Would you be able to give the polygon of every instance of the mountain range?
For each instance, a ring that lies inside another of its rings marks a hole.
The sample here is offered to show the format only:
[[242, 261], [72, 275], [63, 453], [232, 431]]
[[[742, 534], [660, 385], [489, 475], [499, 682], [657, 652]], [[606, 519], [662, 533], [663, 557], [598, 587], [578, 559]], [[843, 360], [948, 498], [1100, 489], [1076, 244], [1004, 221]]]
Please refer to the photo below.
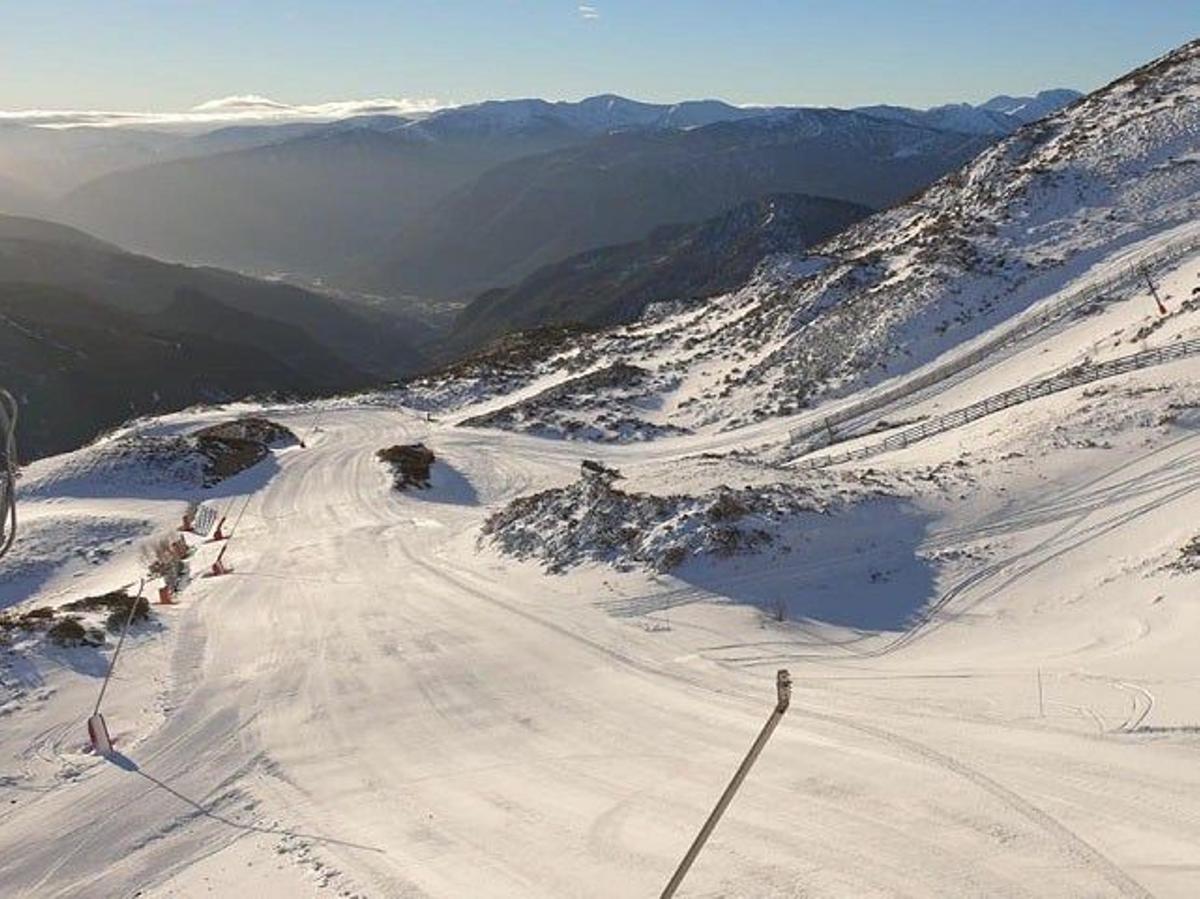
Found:
[[[46, 129], [8, 123], [0, 127], [0, 206], [81, 225], [93, 234], [32, 218], [0, 217], [1, 380], [19, 394], [28, 412], [21, 452], [34, 456], [66, 449], [130, 416], [252, 393], [302, 395], [347, 389], [410, 375], [435, 358], [444, 361], [515, 329], [565, 324], [598, 327], [634, 320], [652, 301], [701, 298], [735, 289], [771, 254], [801, 251], [935, 181], [1037, 113], [1073, 99], [1067, 91], [1030, 98], [999, 98], [982, 107], [859, 111], [737, 107], [711, 100], [659, 106], [606, 95], [575, 103], [529, 100], [488, 102], [418, 117], [362, 116], [331, 122], [226, 127], [196, 135], [113, 128]], [[452, 301], [462, 308], [450, 326], [424, 318], [416, 297]], [[197, 262], [252, 272], [290, 273], [289, 282], [259, 279]]]
[[[80, 449], [20, 467], [18, 536], [0, 562], [1, 881], [6, 895], [614, 897], [669, 895], [1184, 897], [1197, 894], [1200, 823], [1198, 645], [1200, 630], [1200, 39], [1003, 136], [987, 132], [996, 116], [1037, 107], [1017, 98], [985, 112], [926, 111], [986, 130], [953, 132], [904, 115], [794, 111], [671, 129], [626, 128], [494, 166], [475, 182], [571, 187], [541, 170], [551, 161], [608, 160], [646, 182], [604, 181], [626, 202], [669, 203], [652, 180], [664, 176], [698, 210], [708, 194], [819, 176], [829, 192], [774, 191], [543, 264], [516, 239], [506, 271], [542, 266], [467, 303], [437, 347], [454, 361], [394, 384], [354, 389], [414, 359], [405, 342], [427, 342], [388, 297], [334, 296], [219, 270], [163, 263], [48, 221], [0, 217], [0, 376], [23, 400], [18, 437], [60, 447], [128, 416], [202, 403], [128, 422]], [[735, 784], [764, 753], [699, 862], [688, 870], [694, 830], [757, 732]], [[559, 233], [591, 227], [589, 202], [547, 201]], [[304, 393], [348, 390], [323, 400], [218, 402], [251, 391]], [[372, 118], [343, 125], [376, 138], [420, 129]], [[956, 153], [952, 139], [983, 147], [971, 160], [921, 184]], [[285, 156], [297, 143], [344, 138], [323, 128], [269, 146]], [[873, 202], [849, 200], [856, 165]], [[892, 203], [900, 173], [919, 185]], [[494, 206], [497, 222], [539, 224]], [[523, 134], [528, 110], [505, 107]]]
[[[923, 111], [887, 107], [853, 111], [774, 107], [739, 107], [713, 100], [651, 105], [606, 94], [574, 103], [530, 99], [486, 102], [417, 117], [363, 116], [331, 122], [227, 127], [192, 135], [127, 128], [40, 128], [10, 123], [0, 127], [0, 171], [27, 195], [0, 188], [0, 211], [37, 214], [82, 228], [131, 250], [177, 261], [212, 264], [261, 274], [288, 273], [347, 288], [469, 299], [481, 290], [513, 283], [539, 266], [584, 250], [645, 237], [654, 226], [698, 221], [769, 193], [804, 192], [879, 207], [917, 189], [1027, 121], [1029, 109], [1070, 101], [1073, 92], [1047, 92], [1037, 97]], [[460, 247], [467, 239], [487, 241], [464, 257]], [[643, 196], [645, 181], [667, 190]], [[567, 227], [546, 229], [547, 220], [565, 222]]]
[[680, 131], [633, 130], [610, 133], [573, 146], [496, 166], [428, 208], [358, 275], [366, 287], [381, 292], [409, 292], [438, 297], [469, 297], [492, 286], [513, 284], [542, 265], [597, 247], [640, 239], [660, 225], [692, 222], [712, 217], [739, 204], [775, 193], [800, 193], [880, 208], [906, 197], [962, 164], [992, 142], [993, 138], [835, 110], [811, 110], [759, 116]]

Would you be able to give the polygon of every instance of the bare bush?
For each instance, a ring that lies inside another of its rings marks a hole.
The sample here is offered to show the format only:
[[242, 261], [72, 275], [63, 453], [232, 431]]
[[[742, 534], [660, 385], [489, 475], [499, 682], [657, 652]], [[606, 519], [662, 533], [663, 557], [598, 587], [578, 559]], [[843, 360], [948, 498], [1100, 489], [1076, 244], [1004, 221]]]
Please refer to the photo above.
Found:
[[407, 445], [397, 445], [376, 451], [377, 458], [389, 465], [393, 473], [394, 486], [400, 491], [409, 487], [426, 488], [430, 487], [431, 467], [435, 460], [435, 454], [422, 443]]

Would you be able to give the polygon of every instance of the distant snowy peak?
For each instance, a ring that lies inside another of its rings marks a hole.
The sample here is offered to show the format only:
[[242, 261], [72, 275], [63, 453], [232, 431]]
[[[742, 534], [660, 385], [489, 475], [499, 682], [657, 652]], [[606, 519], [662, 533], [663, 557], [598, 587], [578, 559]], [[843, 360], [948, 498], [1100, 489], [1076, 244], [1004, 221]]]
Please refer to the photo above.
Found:
[[432, 135], [459, 134], [474, 131], [483, 134], [522, 131], [532, 128], [560, 127], [586, 134], [598, 134], [634, 128], [655, 128], [682, 129], [762, 115], [764, 110], [737, 107], [717, 100], [687, 101], [675, 104], [656, 104], [632, 100], [606, 93], [576, 102], [535, 99], [495, 100], [443, 110], [412, 126], [416, 130]]
[[[632, 100], [613, 94], [602, 94], [576, 102], [535, 99], [496, 100], [445, 109], [404, 127], [433, 139], [449, 135], [510, 133], [557, 128], [590, 135], [633, 129], [688, 129], [755, 118], [774, 120], [818, 113], [822, 110], [803, 106], [741, 107], [713, 99], [693, 100], [672, 104], [657, 104]], [[1047, 90], [1034, 97], [998, 97], [980, 106], [954, 104], [922, 110], [886, 105], [867, 107], [854, 111], [923, 127], [971, 134], [1004, 136], [1026, 123], [1061, 108], [1081, 96], [1070, 90]]]
[[863, 107], [856, 111], [878, 118], [921, 126], [975, 135], [991, 135], [1002, 136], [1012, 132], [1020, 124], [1001, 113], [988, 111], [964, 103], [948, 105], [922, 110], [884, 105]]
[[979, 105], [978, 109], [1002, 114], [1019, 120], [1024, 123], [1043, 118], [1071, 104], [1083, 96], [1080, 92], [1070, 89], [1053, 89], [1041, 91], [1034, 97], [1017, 97], [1001, 95]]
[[702, 127], [724, 121], [734, 121], [761, 116], [769, 112], [767, 108], [733, 106], [722, 101], [714, 100], [697, 100], [682, 102], [668, 107], [659, 119], [659, 124], [664, 127], [681, 128]]
[[1034, 97], [999, 96], [977, 106], [966, 103], [948, 104], [921, 110], [885, 105], [862, 107], [858, 111], [877, 117], [966, 134], [1005, 136], [1023, 125], [1051, 114], [1080, 98], [1081, 93], [1067, 89], [1044, 90]]
[[632, 100], [611, 94], [605, 94], [584, 99], [578, 103], [558, 102], [553, 104], [555, 113], [581, 129], [599, 131], [631, 127], [655, 125], [663, 115], [664, 106]]

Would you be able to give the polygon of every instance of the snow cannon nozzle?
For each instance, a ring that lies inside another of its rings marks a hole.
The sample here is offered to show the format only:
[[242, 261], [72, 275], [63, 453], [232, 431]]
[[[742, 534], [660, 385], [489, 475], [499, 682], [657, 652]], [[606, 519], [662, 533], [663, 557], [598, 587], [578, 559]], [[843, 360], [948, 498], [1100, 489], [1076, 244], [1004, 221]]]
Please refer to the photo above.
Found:
[[790, 674], [787, 669], [780, 669], [777, 673], [777, 711], [782, 712], [786, 711], [790, 703], [792, 686]]

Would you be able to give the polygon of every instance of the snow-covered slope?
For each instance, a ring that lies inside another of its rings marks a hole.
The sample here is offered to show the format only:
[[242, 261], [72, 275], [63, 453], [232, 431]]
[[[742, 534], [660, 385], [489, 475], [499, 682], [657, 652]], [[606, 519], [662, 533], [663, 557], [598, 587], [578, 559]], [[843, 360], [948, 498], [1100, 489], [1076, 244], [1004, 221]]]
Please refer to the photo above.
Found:
[[[189, 501], [246, 510], [224, 552], [233, 574], [195, 581], [132, 637], [104, 704], [120, 752], [107, 761], [83, 751], [84, 727], [111, 647], [13, 643], [0, 650], [0, 884], [14, 896], [643, 896], [658, 893], [773, 704], [775, 670], [789, 667], [797, 686], [792, 707], [684, 884], [690, 896], [1195, 896], [1200, 888], [1200, 713], [1194, 652], [1200, 629], [1200, 365], [1195, 356], [1053, 394], [869, 462], [801, 473], [784, 465], [792, 426], [873, 394], [876, 384], [1005, 331], [1019, 312], [1102, 280], [1135, 258], [1190, 239], [1193, 199], [1195, 45], [1077, 105], [1036, 133], [1024, 132], [918, 200], [825, 247], [821, 259], [778, 258], [742, 290], [706, 305], [666, 307], [633, 326], [539, 349], [510, 347], [408, 389], [306, 405], [197, 410], [133, 423], [111, 441], [165, 440], [238, 413], [261, 412], [307, 439], [208, 491], [185, 479], [147, 485], [110, 466], [106, 443], [30, 467], [20, 497], [32, 542], [0, 565], [0, 577], [28, 585], [1, 595], [9, 618], [116, 588], [140, 577], [139, 535], [171, 529]], [[1200, 336], [1200, 250], [1156, 266], [1151, 285], [1131, 283], [968, 368], [873, 412], [868, 429], [939, 414], [1055, 371]], [[420, 440], [436, 454], [430, 490], [395, 491], [377, 449]], [[222, 548], [190, 536], [195, 572], [210, 566]], [[83, 558], [61, 547], [93, 539], [102, 551]], [[557, 431], [613, 440], [545, 439]]]

